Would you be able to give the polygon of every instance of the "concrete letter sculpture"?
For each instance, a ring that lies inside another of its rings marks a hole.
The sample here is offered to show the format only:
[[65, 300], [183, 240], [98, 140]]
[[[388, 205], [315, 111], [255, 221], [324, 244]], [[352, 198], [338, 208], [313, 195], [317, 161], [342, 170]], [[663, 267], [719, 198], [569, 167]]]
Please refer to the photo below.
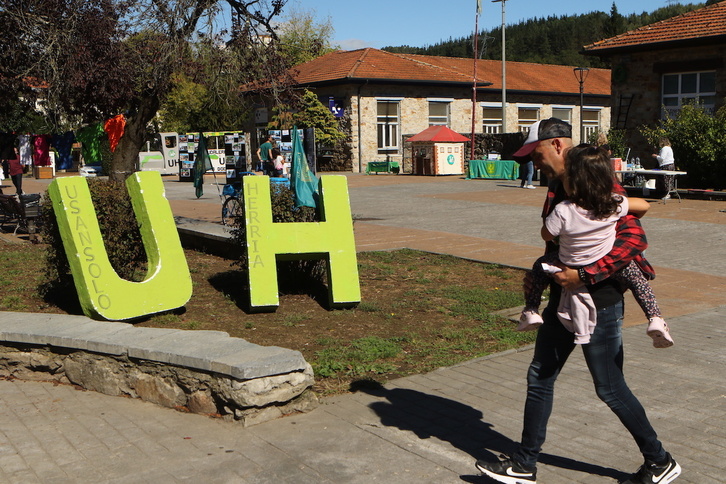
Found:
[[276, 265], [276, 259], [289, 260], [312, 258], [327, 258], [329, 296], [331, 307], [344, 307], [353, 306], [360, 302], [360, 290], [352, 218], [345, 176], [321, 176], [319, 185], [321, 222], [305, 223], [273, 223], [272, 218], [269, 177], [263, 176], [244, 176], [244, 192], [248, 270], [251, 309], [268, 310], [276, 308], [279, 304]]
[[171, 209], [164, 195], [164, 188], [159, 172], [137, 172], [125, 181], [140, 229], [148, 263], [148, 274], [142, 282], [133, 282], [120, 278], [110, 264], [102, 237], [86, 180], [82, 177], [55, 178], [48, 189], [75, 284], [84, 313], [90, 318], [112, 320], [124, 320], [182, 307], [192, 295], [192, 282]]

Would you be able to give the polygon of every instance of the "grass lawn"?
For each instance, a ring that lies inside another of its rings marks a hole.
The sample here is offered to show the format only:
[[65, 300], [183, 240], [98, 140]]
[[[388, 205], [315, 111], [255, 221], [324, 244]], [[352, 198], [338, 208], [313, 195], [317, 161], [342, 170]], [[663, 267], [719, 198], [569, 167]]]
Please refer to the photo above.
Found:
[[[261, 345], [274, 345], [301, 351], [316, 371], [316, 390], [323, 394], [345, 392], [355, 380], [372, 379], [382, 382], [392, 378], [428, 371], [492, 353], [533, 343], [533, 333], [515, 333], [513, 324], [492, 312], [524, 304], [521, 295], [521, 271], [444, 256], [408, 250], [390, 252], [371, 252], [358, 254], [362, 301], [355, 309], [328, 311], [324, 306], [327, 297], [323, 287], [281, 294], [279, 309], [273, 313], [254, 314], [245, 311], [245, 275], [227, 259], [194, 251], [186, 251], [194, 288], [192, 298], [184, 308], [134, 322], [137, 326], [176, 328], [191, 330], [219, 330]], [[3, 269], [0, 273], [0, 310], [81, 314], [75, 294], [45, 300], [36, 289], [44, 280], [44, 246], [0, 241], [0, 259]]]

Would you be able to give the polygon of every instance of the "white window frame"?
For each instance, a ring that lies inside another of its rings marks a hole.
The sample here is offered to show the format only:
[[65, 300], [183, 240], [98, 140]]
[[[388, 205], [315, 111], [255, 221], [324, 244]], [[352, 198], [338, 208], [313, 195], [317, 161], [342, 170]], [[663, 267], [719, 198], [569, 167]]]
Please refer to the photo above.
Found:
[[[664, 118], [667, 111], [670, 115], [674, 115], [686, 104], [693, 101], [698, 103], [707, 110], [712, 112], [715, 108], [716, 91], [708, 91], [700, 92], [701, 76], [704, 74], [711, 74], [716, 76], [716, 70], [705, 70], [703, 71], [671, 72], [663, 74], [661, 78], [661, 104], [663, 107], [662, 115]], [[683, 93], [683, 76], [696, 74], [696, 93]], [[665, 93], [665, 88], [666, 84], [665, 79], [668, 76], [678, 76], [678, 87], [676, 93]], [[676, 101], [676, 105], [666, 105], [666, 99]], [[714, 101], [707, 103], [702, 99], [708, 97]]]
[[[527, 134], [531, 125], [532, 125], [541, 119], [542, 110], [543, 104], [518, 104], [517, 108], [518, 128], [520, 132]], [[529, 119], [523, 120], [520, 115], [520, 110], [527, 110], [529, 111], [536, 110], [537, 117], [533, 121]]]
[[[584, 131], [585, 139], [579, 141], [582, 143], [586, 143], [589, 138], [593, 135], [591, 134], [601, 131], [601, 120], [602, 108], [583, 107], [583, 119], [581, 120]], [[590, 113], [595, 111], [597, 114], [597, 120], [594, 122], [590, 120], [585, 120], [584, 113]]]
[[[377, 148], [378, 154], [399, 154], [400, 112], [402, 98], [376, 98], [376, 126]], [[396, 113], [395, 117], [388, 116], [382, 117], [378, 115], [378, 108], [380, 103], [396, 104]], [[393, 122], [388, 120], [393, 118]], [[385, 121], [381, 120], [385, 117]]]
[[[492, 103], [482, 102], [480, 106], [482, 114], [482, 132], [486, 134], [496, 134], [501, 133], [503, 124], [502, 119], [502, 103]], [[484, 116], [485, 109], [494, 109], [498, 110], [498, 118]]]
[[[572, 105], [551, 105], [552, 113], [552, 117], [556, 117], [565, 121], [571, 125], [574, 123], [572, 119], [574, 110], [576, 106]], [[555, 110], [565, 110], [569, 111], [569, 116], [566, 120], [555, 115]]]
[[[450, 127], [451, 113], [451, 104], [454, 100], [451, 98], [427, 98], [428, 108], [428, 126], [445, 126]], [[446, 116], [433, 116], [431, 113], [431, 103], [438, 104], [442, 104], [446, 106]]]

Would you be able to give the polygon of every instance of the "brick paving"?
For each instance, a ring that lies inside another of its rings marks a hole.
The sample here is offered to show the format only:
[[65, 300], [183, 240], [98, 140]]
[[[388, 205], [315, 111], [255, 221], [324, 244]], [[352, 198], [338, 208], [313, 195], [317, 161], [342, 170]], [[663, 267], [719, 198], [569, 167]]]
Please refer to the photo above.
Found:
[[[474, 471], [473, 460], [509, 451], [520, 435], [526, 371], [532, 349], [494, 355], [425, 374], [395, 380], [385, 386], [325, 399], [320, 408], [309, 414], [293, 416], [249, 428], [196, 415], [184, 414], [135, 400], [111, 397], [40, 382], [0, 381], [0, 482], [17, 483], [101, 483], [188, 482], [223, 483], [422, 483], [489, 482]], [[659, 272], [653, 286], [676, 339], [675, 347], [656, 351], [645, 333], [641, 314], [632, 300], [627, 300], [626, 369], [629, 383], [644, 404], [662, 441], [685, 469], [678, 482], [704, 484], [724, 482], [723, 469], [726, 458], [726, 399], [724, 338], [726, 246], [726, 202], [685, 200], [654, 205], [644, 222], [651, 246], [646, 254]], [[359, 250], [384, 250], [407, 247], [522, 267], [530, 265], [540, 252], [538, 212], [545, 189], [519, 190], [517, 182], [383, 175], [350, 175], [349, 184]], [[539, 469], [539, 483], [613, 483], [641, 465], [636, 447], [612, 413], [596, 397], [580, 351], [575, 351], [559, 380], [554, 411]], [[216, 222], [221, 205], [208, 176], [205, 197], [195, 201], [191, 184], [165, 182], [174, 214]], [[24, 189], [42, 188], [43, 181], [27, 180]]]

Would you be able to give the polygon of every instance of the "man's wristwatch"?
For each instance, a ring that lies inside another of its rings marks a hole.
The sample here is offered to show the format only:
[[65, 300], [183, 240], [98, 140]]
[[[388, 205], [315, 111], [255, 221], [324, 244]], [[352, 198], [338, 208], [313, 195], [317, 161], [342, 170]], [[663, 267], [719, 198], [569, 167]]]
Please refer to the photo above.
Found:
[[586, 283], [588, 282], [587, 275], [583, 267], [579, 267], [581, 268], [578, 268], [578, 276], [581, 281]]

